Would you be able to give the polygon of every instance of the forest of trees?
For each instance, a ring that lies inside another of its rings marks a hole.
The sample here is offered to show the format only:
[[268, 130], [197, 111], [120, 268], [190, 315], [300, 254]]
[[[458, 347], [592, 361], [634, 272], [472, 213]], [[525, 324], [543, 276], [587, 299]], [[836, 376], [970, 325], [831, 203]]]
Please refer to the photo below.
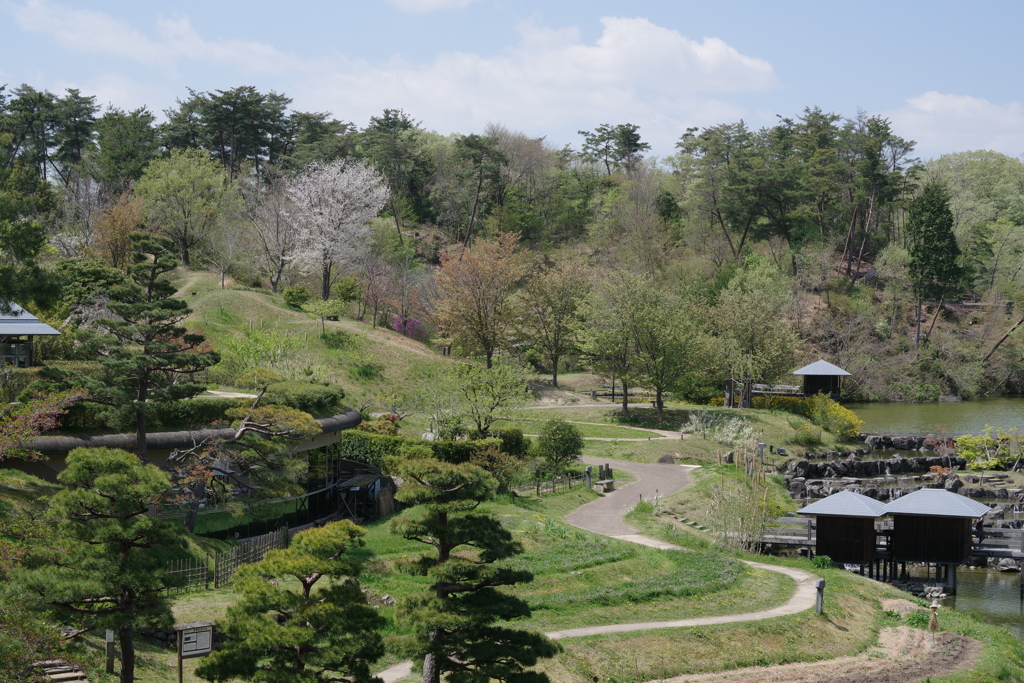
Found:
[[[931, 400], [1024, 390], [1024, 348], [1006, 331], [1016, 322], [1024, 269], [1024, 163], [991, 151], [967, 151], [924, 162], [884, 118], [860, 113], [850, 119], [815, 107], [756, 131], [741, 121], [685, 131], [671, 156], [654, 159], [636, 124], [612, 123], [581, 131], [579, 148], [558, 148], [494, 122], [478, 133], [443, 135], [424, 129], [409, 112], [388, 108], [361, 126], [326, 112], [295, 112], [287, 95], [244, 87], [208, 92], [191, 92], [166, 111], [105, 109], [73, 88], [57, 95], [23, 85], [0, 90], [0, 296], [18, 302], [59, 323], [85, 302], [90, 278], [83, 262], [123, 271], [130, 267], [131, 233], [150, 232], [170, 239], [182, 264], [217, 271], [222, 282], [280, 292], [303, 285], [320, 300], [356, 300], [362, 318], [487, 361], [513, 354], [549, 372], [584, 366], [663, 395], [708, 398], [729, 375], [774, 382], [804, 359], [827, 358], [854, 373], [845, 387], [851, 397], [875, 400]], [[51, 358], [74, 356], [74, 348], [52, 346]]]

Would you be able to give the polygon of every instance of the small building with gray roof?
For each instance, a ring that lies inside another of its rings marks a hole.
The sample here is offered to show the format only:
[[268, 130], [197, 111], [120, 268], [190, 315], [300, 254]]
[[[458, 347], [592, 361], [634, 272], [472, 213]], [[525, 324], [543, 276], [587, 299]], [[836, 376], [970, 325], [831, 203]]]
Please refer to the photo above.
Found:
[[40, 322], [37, 318], [13, 302], [9, 302], [9, 312], [0, 312], [0, 367], [11, 366], [22, 368], [29, 367], [33, 364], [33, 352], [32, 348], [33, 338], [37, 336], [45, 336], [60, 335], [59, 331], [48, 325]]

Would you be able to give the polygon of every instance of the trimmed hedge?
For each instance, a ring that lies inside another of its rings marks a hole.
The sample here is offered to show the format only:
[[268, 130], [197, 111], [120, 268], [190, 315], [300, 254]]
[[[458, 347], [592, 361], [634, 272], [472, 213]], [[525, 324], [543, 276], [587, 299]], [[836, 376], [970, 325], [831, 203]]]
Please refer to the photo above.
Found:
[[335, 414], [341, 406], [346, 394], [340, 386], [332, 385], [315, 384], [298, 381], [287, 381], [270, 384], [264, 397], [266, 403], [286, 406], [309, 413], [315, 417], [323, 417]]
[[500, 439], [492, 438], [470, 441], [425, 441], [406, 437], [381, 435], [357, 430], [345, 430], [337, 442], [317, 450], [329, 457], [338, 457], [368, 464], [386, 471], [386, 458], [401, 455], [414, 446], [427, 446], [431, 448], [435, 457], [443, 461], [454, 463], [468, 462], [479, 451], [501, 447]]
[[[7, 402], [12, 402], [26, 398], [23, 394], [32, 383], [39, 379], [38, 374], [42, 367], [37, 366], [28, 368], [6, 368], [0, 369], [0, 398]], [[44, 365], [55, 366], [71, 372], [86, 375], [96, 372], [103, 367], [98, 363], [82, 361], [49, 361]]]
[[[212, 398], [208, 399], [189, 399], [168, 403], [146, 403], [147, 429], [154, 431], [163, 431], [209, 425], [227, 420], [225, 412], [240, 405], [241, 401], [235, 398]], [[87, 402], [80, 402], [69, 409], [66, 415], [60, 418], [60, 429], [108, 429], [123, 430], [133, 428], [133, 424], [128, 422], [111, 423], [100, 415], [110, 409], [106, 406]]]

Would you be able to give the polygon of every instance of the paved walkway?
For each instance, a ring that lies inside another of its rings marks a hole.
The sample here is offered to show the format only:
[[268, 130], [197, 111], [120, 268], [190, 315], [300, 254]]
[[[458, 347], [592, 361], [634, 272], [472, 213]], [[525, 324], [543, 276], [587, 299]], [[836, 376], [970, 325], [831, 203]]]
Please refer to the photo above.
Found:
[[[567, 522], [582, 529], [621, 540], [661, 549], [680, 549], [676, 546], [641, 535], [632, 527], [623, 522], [623, 517], [640, 499], [652, 501], [655, 497], [671, 495], [686, 487], [690, 481], [689, 472], [697, 467], [662, 464], [645, 464], [584, 457], [584, 462], [589, 465], [610, 464], [614, 471], [626, 472], [634, 476], [636, 480], [582, 506], [565, 517]], [[554, 639], [639, 631], [712, 625], [763, 620], [797, 613], [813, 608], [816, 600], [815, 576], [807, 572], [792, 568], [745, 561], [750, 566], [787, 575], [796, 580], [797, 588], [793, 596], [785, 603], [773, 608], [756, 612], [668, 621], [615, 624], [562, 630], [546, 633], [548, 637]], [[377, 674], [386, 683], [394, 683], [412, 673], [412, 662], [405, 661]]]

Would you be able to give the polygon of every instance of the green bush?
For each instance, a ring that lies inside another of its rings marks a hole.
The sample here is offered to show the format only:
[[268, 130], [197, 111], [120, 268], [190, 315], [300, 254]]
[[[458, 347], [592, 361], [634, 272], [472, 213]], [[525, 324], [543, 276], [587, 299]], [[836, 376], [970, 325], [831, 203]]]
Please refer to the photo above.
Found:
[[283, 300], [290, 306], [294, 308], [299, 308], [310, 299], [312, 295], [309, 289], [303, 286], [287, 287], [283, 293]]
[[323, 416], [334, 414], [342, 405], [345, 395], [344, 391], [341, 387], [334, 385], [327, 385], [297, 381], [287, 381], [270, 384], [264, 398], [265, 403], [286, 406], [309, 413], [315, 416]]
[[401, 455], [411, 445], [417, 443], [413, 440], [398, 436], [381, 435], [352, 429], [343, 431], [338, 441], [317, 450], [329, 457], [338, 457], [363, 463], [386, 470], [385, 458]]
[[795, 433], [792, 438], [792, 442], [805, 447], [813, 447], [823, 444], [821, 429], [813, 425], [808, 421], [804, 420], [794, 427]]
[[513, 427], [505, 427], [494, 431], [494, 436], [501, 442], [500, 451], [515, 457], [526, 457], [529, 451], [531, 443], [529, 438], [524, 436], [521, 429]]
[[827, 555], [818, 555], [812, 558], [812, 566], [816, 569], [827, 569], [832, 567], [833, 563], [831, 557]]
[[[146, 403], [147, 426], [152, 431], [166, 431], [209, 426], [219, 422], [226, 422], [225, 411], [239, 406], [240, 401], [236, 398], [212, 398], [208, 399], [189, 399], [166, 403]], [[87, 402], [80, 402], [71, 407], [59, 421], [60, 429], [106, 429], [121, 431], [132, 428], [134, 424], [125, 417], [116, 415], [109, 407]]]
[[584, 444], [581, 434], [576, 426], [563, 420], [556, 420], [545, 422], [538, 440], [538, 446], [541, 456], [546, 459], [554, 471], [563, 471], [568, 463], [579, 460]]
[[[39, 379], [38, 374], [41, 367], [20, 368], [6, 367], [0, 369], [0, 397], [9, 402], [29, 398], [31, 394], [25, 393], [31, 384]], [[87, 375], [97, 372], [102, 366], [96, 362], [78, 361], [48, 361], [45, 365], [59, 367], [73, 373]]]
[[327, 348], [332, 349], [345, 349], [352, 341], [352, 337], [349, 333], [339, 330], [327, 330], [319, 336]]
[[844, 440], [851, 440], [855, 438], [863, 426], [863, 421], [858, 418], [854, 412], [844, 407], [824, 394], [819, 394], [808, 398], [808, 417], [815, 424]]
[[240, 375], [236, 378], [234, 386], [246, 388], [256, 388], [284, 381], [283, 377], [274, 371], [264, 368], [256, 368]]
[[350, 429], [342, 432], [339, 440], [318, 450], [327, 456], [338, 457], [368, 464], [386, 470], [386, 458], [402, 456], [410, 449], [416, 447], [429, 448], [435, 457], [444, 461], [458, 464], [475, 460], [484, 452], [490, 449], [497, 450], [500, 446], [500, 441], [494, 438], [471, 441], [438, 441], [430, 442], [406, 437], [375, 434], [355, 429]]
[[453, 441], [441, 440], [428, 442], [436, 458], [445, 462], [456, 464], [470, 462], [479, 452], [489, 449], [500, 449], [501, 443], [499, 439], [493, 438], [484, 438], [486, 439]]

